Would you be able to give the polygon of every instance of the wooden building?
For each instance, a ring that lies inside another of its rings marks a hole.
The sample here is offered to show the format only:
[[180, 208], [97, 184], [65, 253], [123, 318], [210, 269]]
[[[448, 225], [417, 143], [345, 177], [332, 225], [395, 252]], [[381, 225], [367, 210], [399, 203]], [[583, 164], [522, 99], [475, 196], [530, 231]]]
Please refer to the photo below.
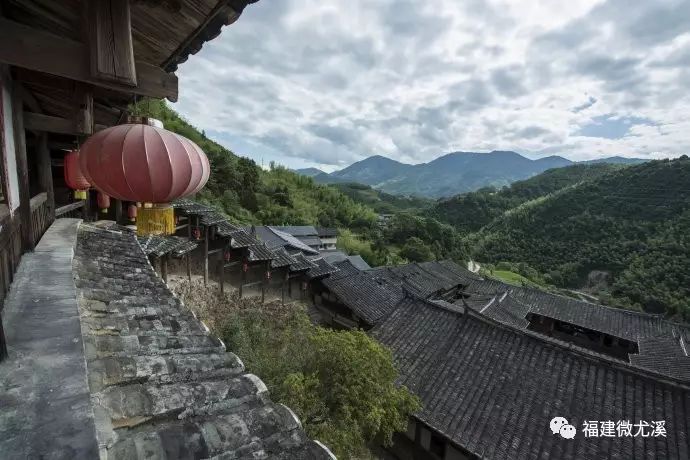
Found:
[[[218, 35], [222, 27], [235, 21], [252, 0], [219, 1], [215, 0], [83, 0], [2, 0], [0, 4], [0, 143], [2, 158], [0, 165], [0, 297], [9, 289], [22, 252], [33, 249], [44, 232], [56, 217], [77, 216], [92, 220], [96, 211], [94, 191], [85, 201], [74, 200], [63, 178], [63, 159], [67, 151], [74, 148], [95, 131], [127, 121], [127, 106], [141, 97], [166, 98], [174, 102], [178, 95], [178, 80], [174, 72], [179, 64], [201, 49], [204, 43]], [[113, 200], [109, 217], [122, 221], [122, 204]], [[4, 341], [0, 325], [0, 356], [4, 355]]]

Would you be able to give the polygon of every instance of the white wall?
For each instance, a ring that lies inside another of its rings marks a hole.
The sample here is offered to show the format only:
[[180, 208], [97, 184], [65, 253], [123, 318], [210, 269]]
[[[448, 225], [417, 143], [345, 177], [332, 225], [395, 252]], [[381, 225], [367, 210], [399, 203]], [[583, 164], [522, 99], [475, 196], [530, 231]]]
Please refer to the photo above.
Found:
[[14, 140], [13, 117], [12, 96], [12, 82], [7, 67], [0, 64], [0, 84], [1, 88], [0, 97], [0, 118], [2, 121], [2, 147], [4, 163], [5, 176], [0, 179], [7, 184], [7, 201], [11, 214], [19, 207], [19, 184], [17, 172], [15, 143]]

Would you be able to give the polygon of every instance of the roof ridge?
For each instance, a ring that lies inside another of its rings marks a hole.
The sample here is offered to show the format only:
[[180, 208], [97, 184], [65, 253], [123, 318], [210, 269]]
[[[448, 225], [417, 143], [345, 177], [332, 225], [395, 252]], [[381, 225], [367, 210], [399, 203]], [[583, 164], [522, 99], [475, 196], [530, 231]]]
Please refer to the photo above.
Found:
[[429, 299], [425, 299], [412, 292], [408, 291], [403, 284], [404, 297], [400, 302], [410, 299], [421, 301], [430, 306], [462, 316], [466, 315], [491, 326], [510, 331], [518, 335], [524, 336], [541, 342], [546, 346], [550, 345], [588, 360], [599, 362], [632, 374], [686, 389], [690, 389], [690, 383], [677, 378], [654, 372], [631, 363], [626, 363], [611, 357], [582, 348], [568, 342], [563, 341], [528, 330], [501, 323], [470, 308], [465, 308], [461, 311], [448, 308]]

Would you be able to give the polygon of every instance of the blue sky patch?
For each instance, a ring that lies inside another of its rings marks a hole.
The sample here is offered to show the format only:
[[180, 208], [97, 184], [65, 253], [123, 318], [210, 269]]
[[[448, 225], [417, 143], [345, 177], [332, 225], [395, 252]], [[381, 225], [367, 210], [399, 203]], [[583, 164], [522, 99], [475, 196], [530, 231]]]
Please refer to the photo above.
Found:
[[576, 135], [588, 137], [594, 137], [610, 139], [620, 139], [629, 133], [631, 127], [635, 125], [654, 125], [650, 119], [639, 117], [619, 117], [611, 114], [592, 117], [591, 122], [580, 128]]

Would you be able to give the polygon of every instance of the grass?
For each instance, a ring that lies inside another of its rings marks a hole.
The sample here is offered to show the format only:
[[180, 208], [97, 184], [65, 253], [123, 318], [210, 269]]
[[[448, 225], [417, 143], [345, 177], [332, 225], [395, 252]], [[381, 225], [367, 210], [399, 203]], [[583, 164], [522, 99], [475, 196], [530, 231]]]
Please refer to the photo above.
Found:
[[490, 275], [494, 277], [509, 284], [517, 286], [521, 286], [540, 287], [539, 285], [519, 274], [511, 271], [503, 270], [494, 270]]

